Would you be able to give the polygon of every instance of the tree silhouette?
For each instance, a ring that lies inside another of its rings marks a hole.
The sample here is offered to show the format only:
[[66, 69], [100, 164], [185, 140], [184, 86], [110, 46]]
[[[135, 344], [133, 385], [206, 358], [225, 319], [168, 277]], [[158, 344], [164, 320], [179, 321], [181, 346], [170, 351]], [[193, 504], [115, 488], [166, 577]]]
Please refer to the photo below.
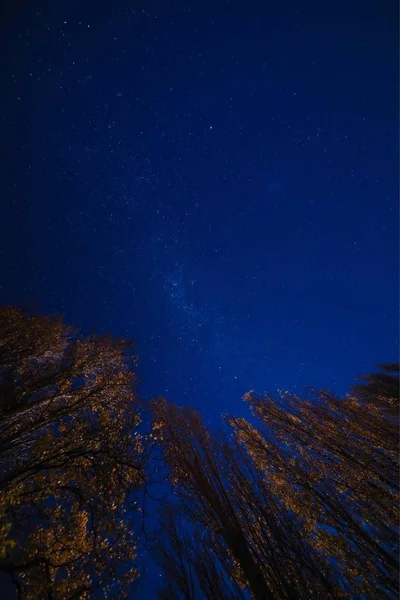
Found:
[[[300, 527], [290, 519], [282, 501], [270, 494], [267, 485], [250, 456], [240, 444], [234, 440], [229, 441], [224, 435], [212, 435], [204, 425], [199, 414], [192, 409], [180, 408], [159, 399], [153, 406], [156, 430], [164, 450], [164, 457], [171, 470], [171, 480], [175, 494], [180, 500], [180, 507], [195, 529], [201, 526], [207, 549], [212, 549], [214, 562], [222, 572], [228, 573], [232, 581], [230, 591], [237, 586], [248, 588], [254, 598], [309, 598], [311, 592], [315, 598], [331, 598], [334, 585], [330, 580], [318, 556], [300, 535]], [[175, 527], [170, 545], [177, 547], [176, 533], [186, 529]], [[199, 561], [193, 561], [191, 567], [199, 579]], [[205, 598], [215, 597], [208, 591], [204, 591]], [[169, 561], [174, 557], [168, 550]], [[202, 556], [197, 550], [193, 556]], [[186, 598], [182, 594], [176, 598]]]
[[374, 404], [361, 405], [355, 398], [339, 399], [322, 392], [312, 401], [304, 401], [295, 396], [285, 393], [278, 397], [258, 397], [251, 393], [246, 396], [254, 414], [261, 420], [264, 427], [263, 436], [244, 420], [231, 419], [237, 438], [246, 448], [260, 472], [264, 473], [272, 495], [283, 500], [288, 511], [295, 515], [301, 526], [301, 534], [310, 546], [317, 551], [321, 560], [334, 565], [345, 597], [364, 594], [368, 597], [396, 597], [398, 589], [398, 456], [399, 450], [397, 425]]
[[7, 307], [0, 312], [0, 570], [11, 577], [20, 598], [63, 600], [75, 598], [127, 597], [129, 585], [137, 575], [134, 564], [136, 554], [132, 520], [136, 512], [135, 492], [143, 480], [144, 454], [143, 440], [137, 431], [139, 423], [131, 347], [122, 340], [79, 337], [58, 318], [27, 315], [17, 308]]
[[[251, 391], [244, 398], [261, 424], [259, 429], [243, 418], [226, 417], [234, 435], [213, 434], [206, 428], [197, 412], [159, 400], [153, 404], [154, 426], [163, 449], [175, 495], [180, 499], [179, 509], [191, 523], [190, 527], [205, 543], [213, 564], [232, 579], [225, 599], [234, 585], [246, 587], [255, 599], [336, 598], [398, 598], [398, 468], [399, 444], [397, 424], [384, 408], [398, 401], [395, 385], [379, 385], [377, 379], [366, 378], [375, 385], [359, 400], [351, 396], [342, 399], [320, 391], [306, 400], [285, 392], [275, 396], [258, 396]], [[166, 574], [166, 589], [174, 590], [173, 598], [197, 598], [176, 586], [177, 580], [184, 580], [189, 568], [199, 580], [202, 551], [196, 544], [196, 535], [187, 536], [187, 527], [176, 526], [176, 515], [172, 526], [167, 527], [164, 566]], [[202, 597], [214, 598], [212, 590], [204, 588]], [[368, 397], [379, 398], [378, 402], [367, 401]]]
[[370, 403], [379, 404], [381, 408], [393, 416], [398, 416], [399, 412], [400, 382], [400, 363], [387, 363], [382, 365], [378, 365], [378, 369], [382, 372], [368, 374], [359, 378], [360, 382], [352, 387], [351, 390], [354, 396], [363, 403], [372, 404]]
[[155, 545], [155, 558], [163, 570], [166, 578], [166, 585], [159, 590], [159, 599], [168, 600], [172, 598], [183, 598], [187, 600], [200, 600], [205, 597], [214, 600], [240, 600], [245, 598], [242, 588], [237, 580], [232, 575], [235, 568], [232, 558], [223, 553], [217, 545], [218, 540], [207, 531], [190, 521], [178, 505], [169, 505], [162, 515], [163, 533], [163, 543]]
[[154, 554], [165, 575], [158, 597], [164, 600], [231, 600], [252, 597], [258, 600], [283, 600], [377, 598], [396, 599], [398, 592], [398, 541], [399, 449], [398, 420], [399, 392], [397, 364], [381, 365], [380, 372], [363, 377], [343, 400], [325, 392], [313, 392], [306, 400], [287, 392], [262, 396], [250, 392], [244, 396], [254, 419], [226, 417], [222, 431], [210, 432], [195, 409], [177, 407], [161, 398], [151, 403], [152, 431], [146, 438], [138, 429], [140, 423], [131, 344], [105, 337], [82, 338], [56, 318], [31, 316], [14, 307], [0, 309], [0, 571], [13, 582], [18, 597], [26, 599], [71, 600], [75, 598], [128, 598], [131, 583], [135, 580], [137, 492], [143, 489], [143, 514], [151, 480], [144, 473], [150, 447], [159, 446], [156, 473], [162, 476], [166, 464], [174, 497], [162, 512], [162, 530], [154, 545]]

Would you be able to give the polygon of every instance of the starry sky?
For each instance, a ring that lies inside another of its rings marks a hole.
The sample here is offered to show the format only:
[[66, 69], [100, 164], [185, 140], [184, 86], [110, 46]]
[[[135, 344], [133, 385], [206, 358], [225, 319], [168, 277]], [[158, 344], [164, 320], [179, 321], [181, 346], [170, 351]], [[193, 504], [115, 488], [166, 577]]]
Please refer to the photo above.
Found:
[[248, 390], [300, 389], [306, 385], [344, 391], [358, 374], [398, 357], [398, 122], [397, 5], [396, 1], [277, 2], [221, 0], [181, 1], [42, 2], [6, 1], [1, 20], [1, 115], [2, 215], [0, 222], [2, 280], [0, 302], [35, 303], [42, 312], [59, 312], [85, 333], [105, 332], [134, 338], [140, 358], [139, 371], [143, 395], [165, 394], [170, 400], [199, 407], [210, 421], [223, 412], [242, 413], [241, 396]]

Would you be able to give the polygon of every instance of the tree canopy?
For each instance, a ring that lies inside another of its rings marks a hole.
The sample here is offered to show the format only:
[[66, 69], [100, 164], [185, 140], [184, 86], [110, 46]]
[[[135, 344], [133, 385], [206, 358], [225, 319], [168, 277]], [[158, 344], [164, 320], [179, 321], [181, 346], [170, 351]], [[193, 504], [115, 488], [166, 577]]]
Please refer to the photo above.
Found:
[[[132, 586], [138, 577], [139, 520], [143, 531], [146, 497], [157, 505], [159, 532], [152, 540], [152, 554], [163, 573], [159, 600], [243, 600], [376, 599], [394, 600], [398, 597], [399, 515], [399, 441], [398, 418], [399, 396], [399, 364], [380, 365], [380, 371], [363, 377], [343, 399], [324, 391], [312, 391], [304, 398], [284, 391], [274, 395], [249, 392], [243, 397], [252, 417], [247, 418], [226, 415], [219, 429], [206, 427], [199, 411], [158, 398], [140, 409], [136, 385], [136, 359], [130, 342], [105, 336], [82, 337], [56, 317], [32, 315], [13, 306], [0, 309], [0, 574], [11, 582], [17, 597], [24, 600], [52, 600], [132, 598]], [[162, 503], [151, 495], [150, 461], [165, 492]], [[142, 427], [141, 418], [145, 411], [151, 416], [151, 427]]]
[[144, 454], [143, 441], [137, 430], [140, 421], [135, 390], [134, 360], [129, 343], [105, 337], [83, 338], [64, 325], [59, 317], [30, 316], [15, 308], [8, 307], [0, 310], [0, 516], [2, 539], [0, 551], [0, 570], [10, 575], [21, 598], [32, 599], [44, 598], [55, 599], [127, 596], [129, 585], [136, 576], [135, 563], [136, 548], [132, 516], [136, 491], [143, 480]]
[[[381, 379], [370, 376], [365, 379], [371, 386], [368, 390], [355, 388], [362, 400], [352, 396], [338, 398], [326, 392], [318, 392], [306, 399], [285, 392], [274, 396], [259, 396], [251, 391], [244, 397], [258, 423], [258, 428], [243, 418], [226, 417], [232, 433], [213, 433], [206, 428], [198, 412], [187, 408], [180, 408], [159, 399], [153, 406], [154, 421], [170, 472], [171, 485], [180, 501], [175, 510], [175, 519], [166, 526], [171, 549], [161, 557], [161, 564], [177, 587], [173, 597], [193, 600], [197, 598], [229, 598], [238, 584], [258, 599], [323, 598], [397, 598], [398, 590], [399, 445], [398, 424], [386, 411], [399, 399], [395, 377]], [[207, 562], [225, 574], [212, 580], [212, 591], [202, 588], [202, 568], [209, 553], [214, 557]], [[189, 545], [183, 529], [174, 525], [184, 514], [193, 531]], [[232, 584], [221, 592], [219, 584], [229, 574]], [[160, 597], [167, 597], [163, 588]], [[378, 402], [369, 401], [372, 395]]]

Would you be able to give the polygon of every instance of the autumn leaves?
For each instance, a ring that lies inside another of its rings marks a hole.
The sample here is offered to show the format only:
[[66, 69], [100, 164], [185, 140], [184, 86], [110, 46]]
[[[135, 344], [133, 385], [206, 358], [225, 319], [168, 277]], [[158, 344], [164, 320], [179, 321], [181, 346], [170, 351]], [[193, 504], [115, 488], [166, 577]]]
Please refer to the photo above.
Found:
[[[136, 557], [144, 504], [141, 499], [151, 490], [153, 472], [161, 474], [164, 493], [158, 511], [162, 518], [152, 524], [159, 532], [148, 546], [149, 561], [155, 559], [163, 573], [158, 597], [168, 600], [232, 600], [251, 596], [257, 599], [395, 598], [398, 590], [398, 397], [398, 365], [385, 365], [382, 373], [368, 376], [347, 398], [340, 399], [323, 392], [305, 400], [287, 393], [261, 397], [250, 391], [245, 398], [254, 419], [227, 417], [219, 432], [206, 427], [198, 411], [159, 399], [139, 409], [136, 391], [135, 363], [131, 346], [122, 340], [80, 337], [57, 318], [29, 316], [15, 307], [0, 310], [0, 575], [12, 580], [17, 595], [23, 599], [127, 598], [139, 574]], [[140, 424], [143, 414], [150, 426]]]

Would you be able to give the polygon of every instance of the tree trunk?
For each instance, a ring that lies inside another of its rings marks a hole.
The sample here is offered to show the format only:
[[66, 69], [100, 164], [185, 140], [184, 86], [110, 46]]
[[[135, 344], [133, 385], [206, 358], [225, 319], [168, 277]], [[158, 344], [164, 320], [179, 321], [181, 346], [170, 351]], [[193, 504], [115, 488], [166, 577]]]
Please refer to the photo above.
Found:
[[247, 542], [242, 532], [227, 527], [225, 538], [235, 558], [239, 563], [249, 585], [250, 590], [254, 600], [274, 600], [274, 595], [267, 584], [260, 568], [251, 555]]

